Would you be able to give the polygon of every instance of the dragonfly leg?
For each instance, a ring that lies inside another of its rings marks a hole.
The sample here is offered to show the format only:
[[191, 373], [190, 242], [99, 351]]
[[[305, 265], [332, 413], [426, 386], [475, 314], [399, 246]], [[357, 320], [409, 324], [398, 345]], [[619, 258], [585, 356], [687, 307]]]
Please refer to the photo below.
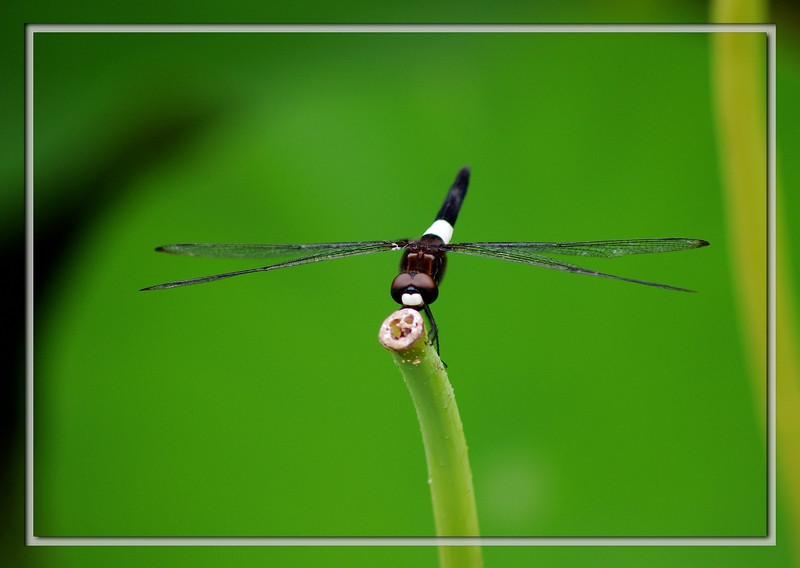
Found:
[[423, 304], [423, 310], [429, 322], [430, 328], [429, 339], [429, 343], [434, 346], [438, 354], [440, 354], [440, 349], [438, 332], [438, 328], [436, 324], [431, 310], [428, 304]]

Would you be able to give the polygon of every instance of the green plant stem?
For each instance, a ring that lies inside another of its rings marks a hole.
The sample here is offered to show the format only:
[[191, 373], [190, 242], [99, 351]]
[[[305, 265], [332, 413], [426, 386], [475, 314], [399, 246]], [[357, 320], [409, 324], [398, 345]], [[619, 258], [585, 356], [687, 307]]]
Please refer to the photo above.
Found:
[[[742, 322], [741, 328], [751, 365], [756, 408], [761, 417], [765, 416], [765, 384], [767, 320], [765, 310], [767, 299], [766, 273], [767, 265], [767, 173], [766, 90], [766, 59], [767, 39], [764, 33], [713, 33], [712, 40], [714, 94], [720, 165], [725, 189], [731, 262], [734, 270], [738, 308]], [[712, 3], [712, 14], [714, 22], [733, 23], [748, 23], [764, 21], [765, 6], [758, 0], [718, 0]]]
[[[791, 272], [783, 257], [777, 263], [776, 286], [781, 309], [776, 321], [777, 361], [771, 363], [768, 351], [769, 305], [776, 300], [768, 295], [766, 274], [769, 266], [767, 255], [768, 237], [767, 220], [772, 214], [768, 209], [769, 199], [767, 97], [774, 85], [767, 85], [769, 77], [767, 66], [768, 39], [765, 33], [714, 33], [712, 37], [712, 72], [720, 162], [728, 211], [730, 252], [743, 345], [750, 361], [755, 410], [762, 421], [765, 442], [771, 429], [768, 417], [774, 410], [775, 393], [767, 390], [767, 366], [777, 364], [777, 378], [780, 395], [777, 399], [776, 430], [777, 441], [784, 448], [797, 448], [800, 443], [800, 393], [797, 380], [800, 366], [795, 356], [797, 341], [793, 288], [787, 278]], [[768, 459], [777, 461], [782, 511], [787, 520], [785, 531], [789, 535], [796, 566], [800, 563], [800, 492], [800, 459], [795, 451], [774, 451], [765, 443]], [[712, 21], [720, 23], [756, 23], [768, 21], [768, 3], [760, 0], [715, 0], [711, 5]], [[786, 248], [780, 246], [785, 224], [777, 223], [778, 256]]]
[[[407, 385], [417, 412], [425, 448], [437, 537], [479, 537], [479, 528], [466, 442], [453, 390], [442, 362], [435, 350], [426, 343], [424, 322], [416, 310], [404, 309], [396, 312], [385, 321], [381, 331], [381, 344], [390, 349]], [[445, 568], [469, 568], [482, 566], [481, 548], [477, 546], [439, 546], [440, 567]]]
[[[764, 418], [763, 424], [767, 425], [766, 413], [775, 399], [767, 400], [766, 371], [769, 362], [766, 337], [769, 323], [767, 317], [768, 296], [765, 278], [767, 241], [768, 198], [766, 97], [768, 93], [766, 65], [767, 43], [764, 34], [716, 33], [712, 37], [715, 104], [721, 164], [730, 221], [731, 261], [735, 271], [743, 343], [750, 355], [756, 412]], [[776, 243], [772, 243], [777, 258], [775, 266], [775, 285], [779, 309], [775, 315], [775, 368], [778, 392], [776, 422], [778, 481], [781, 510], [788, 521], [783, 531], [792, 538], [785, 539], [791, 544], [795, 565], [800, 565], [800, 464], [800, 454], [794, 450], [800, 446], [800, 361], [797, 356], [798, 332], [796, 300], [796, 287], [791, 278], [792, 271], [786, 251], [788, 239], [785, 221], [778, 206], [775, 220]], [[712, 21], [716, 23], [757, 23], [769, 21], [767, 1], [758, 0], [715, 0], [711, 5]], [[776, 198], [780, 204], [782, 188], [775, 172]]]

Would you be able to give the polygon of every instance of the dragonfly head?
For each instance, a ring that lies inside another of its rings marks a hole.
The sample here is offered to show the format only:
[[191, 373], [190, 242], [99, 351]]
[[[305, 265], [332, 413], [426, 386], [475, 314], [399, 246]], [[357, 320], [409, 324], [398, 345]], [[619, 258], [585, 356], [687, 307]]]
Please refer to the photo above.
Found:
[[425, 305], [433, 303], [438, 296], [438, 289], [436, 284], [432, 278], [427, 274], [420, 272], [405, 272], [398, 275], [393, 281], [391, 287], [391, 293], [392, 297], [397, 303], [406, 307], [419, 308]]

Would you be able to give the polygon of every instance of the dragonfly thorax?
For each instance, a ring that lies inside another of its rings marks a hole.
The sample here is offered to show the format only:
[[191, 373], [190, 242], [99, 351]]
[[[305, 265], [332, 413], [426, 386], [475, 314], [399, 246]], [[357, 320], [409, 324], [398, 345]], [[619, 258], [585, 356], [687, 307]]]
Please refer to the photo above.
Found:
[[434, 302], [438, 296], [438, 285], [444, 273], [446, 263], [445, 259], [443, 239], [437, 235], [426, 234], [418, 241], [411, 241], [406, 246], [400, 264], [400, 273], [393, 281], [391, 287], [391, 293], [394, 300], [403, 306], [419, 308]]

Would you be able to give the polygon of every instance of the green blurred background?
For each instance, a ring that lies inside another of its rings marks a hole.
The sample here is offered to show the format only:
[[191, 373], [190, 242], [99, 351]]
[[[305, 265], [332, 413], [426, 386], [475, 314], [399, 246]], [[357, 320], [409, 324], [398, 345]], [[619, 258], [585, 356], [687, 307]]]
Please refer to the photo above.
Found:
[[[434, 529], [417, 418], [401, 377], [376, 338], [379, 324], [395, 307], [387, 292], [400, 255], [383, 253], [167, 291], [141, 293], [142, 286], [258, 265], [247, 261], [182, 258], [155, 254], [152, 247], [173, 242], [317, 242], [417, 237], [430, 223], [459, 166], [472, 165], [472, 184], [453, 240], [567, 240], [678, 236], [708, 239], [713, 246], [699, 251], [584, 263], [590, 268], [699, 290], [690, 295], [477, 258], [452, 256], [435, 313], [468, 440], [482, 532], [487, 536], [759, 536], [767, 533], [764, 422], [754, 407], [745, 354], [738, 333], [714, 129], [708, 34], [72, 34], [37, 34], [35, 45], [36, 439], [35, 535], [46, 536], [428, 536]], [[17, 551], [14, 561], [32, 566], [241, 565], [435, 565], [435, 549], [61, 549]], [[486, 549], [486, 565], [788, 565], [786, 549], [543, 549]], [[707, 21], [705, 5], [638, 6], [636, 21]], [[530, 13], [510, 3], [519, 19], [577, 20], [556, 7]], [[797, 51], [778, 87], [798, 93]], [[12, 187], [21, 166], [16, 161], [3, 166], [4, 187]], [[9, 220], [20, 196], [13, 195], [2, 213]]]

